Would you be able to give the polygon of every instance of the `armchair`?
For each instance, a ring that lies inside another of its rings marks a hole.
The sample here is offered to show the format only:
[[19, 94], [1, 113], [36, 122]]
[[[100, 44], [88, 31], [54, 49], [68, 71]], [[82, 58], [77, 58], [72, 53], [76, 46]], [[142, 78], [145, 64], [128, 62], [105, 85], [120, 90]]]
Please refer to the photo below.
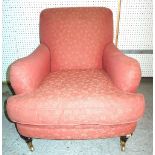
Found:
[[9, 74], [9, 78], [16, 95], [9, 97], [7, 101], [7, 111], [10, 118], [15, 124], [20, 135], [27, 143], [31, 151], [33, 151], [32, 138], [59, 139], [83, 139], [106, 138], [120, 136], [121, 151], [125, 149], [125, 144], [130, 135], [134, 132], [138, 120], [143, 116], [144, 110], [144, 96], [136, 92], [141, 78], [140, 64], [132, 58], [125, 56], [122, 52], [117, 49], [113, 43], [113, 22], [111, 9], [105, 8], [95, 8], [68, 8], [46, 9], [41, 12], [40, 19], [40, 44], [36, 50], [30, 55], [24, 58], [18, 60], [11, 64]]

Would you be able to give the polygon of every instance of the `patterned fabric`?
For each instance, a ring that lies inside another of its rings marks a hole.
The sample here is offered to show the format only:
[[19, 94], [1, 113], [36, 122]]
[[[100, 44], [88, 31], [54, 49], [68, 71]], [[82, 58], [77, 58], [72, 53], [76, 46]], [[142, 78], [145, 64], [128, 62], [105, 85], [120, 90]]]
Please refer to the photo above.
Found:
[[18, 94], [31, 91], [36, 89], [39, 85], [42, 80], [50, 73], [50, 53], [48, 49], [44, 44], [40, 44], [33, 53], [26, 57], [19, 59], [10, 65], [9, 72], [9, 79], [14, 90], [16, 94]]
[[133, 132], [137, 122], [144, 112], [144, 96], [135, 92], [138, 86], [141, 78], [140, 67], [137, 61], [122, 54], [113, 44], [113, 29], [112, 12], [106, 8], [58, 8], [56, 9], [47, 9], [42, 12], [40, 16], [40, 44], [36, 50], [30, 55], [24, 58], [18, 60], [11, 64], [9, 71], [9, 78], [12, 86], [16, 94], [8, 99], [7, 104], [7, 109], [8, 115], [12, 121], [16, 122], [19, 132], [23, 135], [30, 137], [54, 139], [79, 139], [100, 138], [124, 135]]
[[[13, 121], [24, 124], [45, 125], [72, 124], [95, 124], [112, 125], [116, 124], [129, 123], [137, 121], [143, 114], [144, 108], [144, 100], [143, 95], [139, 94], [134, 94], [126, 93], [120, 90], [115, 87], [110, 79], [107, 75], [103, 70], [69, 70], [65, 71], [60, 71], [54, 72], [48, 75], [37, 90], [26, 94], [22, 94], [11, 97], [8, 101], [8, 113], [11, 117]], [[27, 111], [29, 113], [27, 116]]]
[[107, 126], [99, 125], [88, 125], [70, 126], [61, 126], [63, 125], [57, 126], [37, 126], [29, 125], [17, 124], [17, 128], [20, 133], [25, 136], [30, 137], [38, 138], [55, 139], [87, 139], [106, 138], [120, 136], [126, 135], [134, 132], [136, 125], [136, 123], [132, 123], [128, 124], [124, 124], [116, 125], [112, 126], [112, 125]]
[[107, 43], [112, 42], [113, 38], [113, 30], [112, 13], [110, 9], [104, 8], [62, 8], [60, 9], [48, 9], [44, 10], [41, 14], [40, 29], [41, 42], [46, 44], [49, 48], [51, 52], [51, 70], [53, 71], [65, 69], [71, 69], [102, 68], [102, 56], [104, 47]]
[[109, 44], [108, 43], [103, 52], [103, 68], [108, 74], [116, 86], [122, 90], [127, 92], [131, 92], [135, 93], [140, 83], [141, 77], [141, 72], [140, 65], [137, 60], [134, 59], [125, 55], [112, 43]]

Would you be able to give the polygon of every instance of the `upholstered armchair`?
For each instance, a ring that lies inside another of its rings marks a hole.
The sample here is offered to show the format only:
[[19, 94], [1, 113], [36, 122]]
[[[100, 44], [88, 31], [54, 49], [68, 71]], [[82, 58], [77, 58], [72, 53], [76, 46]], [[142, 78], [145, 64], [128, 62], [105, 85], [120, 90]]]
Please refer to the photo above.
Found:
[[13, 89], [16, 95], [9, 97], [7, 101], [7, 112], [9, 117], [15, 124], [20, 135], [27, 143], [30, 149], [33, 151], [32, 138], [57, 139], [87, 139], [106, 138], [119, 136], [121, 148], [124, 152], [126, 141], [134, 131], [138, 120], [143, 116], [144, 110], [144, 96], [136, 92], [139, 85], [141, 77], [141, 72], [139, 63], [134, 59], [124, 55], [113, 43], [113, 21], [112, 12], [109, 8], [98, 8], [64, 8], [46, 9], [41, 12], [40, 19], [40, 44], [33, 53], [16, 61], [10, 65], [9, 78]]

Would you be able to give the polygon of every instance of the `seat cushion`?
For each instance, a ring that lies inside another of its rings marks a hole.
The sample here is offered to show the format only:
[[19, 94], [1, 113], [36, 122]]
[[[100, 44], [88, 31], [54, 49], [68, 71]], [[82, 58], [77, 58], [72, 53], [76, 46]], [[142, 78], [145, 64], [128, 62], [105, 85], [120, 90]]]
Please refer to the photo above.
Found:
[[143, 114], [144, 110], [144, 97], [140, 94], [123, 92], [116, 87], [106, 73], [102, 70], [69, 70], [67, 71], [59, 71], [50, 73], [42, 82], [39, 87], [35, 91], [10, 97], [7, 102], [7, 109], [9, 117], [14, 121], [22, 124], [41, 125], [68, 125], [91, 124], [114, 125], [120, 124], [136, 122]]

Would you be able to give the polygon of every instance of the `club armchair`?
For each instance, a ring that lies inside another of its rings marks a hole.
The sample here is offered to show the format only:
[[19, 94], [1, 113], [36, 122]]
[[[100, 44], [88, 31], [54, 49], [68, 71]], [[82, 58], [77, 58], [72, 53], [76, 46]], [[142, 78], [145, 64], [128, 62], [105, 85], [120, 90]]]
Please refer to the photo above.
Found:
[[100, 7], [83, 7], [79, 8], [56, 8], [43, 10], [40, 15], [40, 44], [33, 53], [12, 63], [9, 70], [9, 78], [13, 89], [16, 95], [9, 97], [7, 101], [7, 112], [9, 117], [15, 124], [20, 135], [27, 143], [31, 151], [33, 151], [32, 138], [55, 139], [92, 139], [101, 138], [120, 137], [121, 150], [124, 151], [126, 141], [134, 131], [138, 120], [143, 116], [145, 103], [143, 94], [137, 93], [137, 89], [141, 79], [141, 72], [139, 63], [136, 60], [125, 55], [113, 44], [113, 18], [111, 9]]

